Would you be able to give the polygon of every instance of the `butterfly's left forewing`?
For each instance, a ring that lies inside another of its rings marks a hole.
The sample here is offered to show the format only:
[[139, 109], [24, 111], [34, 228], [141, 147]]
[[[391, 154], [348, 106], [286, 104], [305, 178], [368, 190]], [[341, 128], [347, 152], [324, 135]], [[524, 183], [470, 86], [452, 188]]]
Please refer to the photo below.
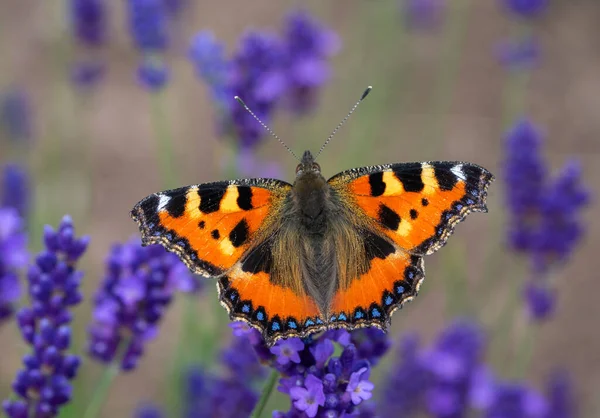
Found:
[[271, 253], [273, 234], [281, 220], [281, 209], [292, 186], [286, 182], [270, 179], [251, 179], [195, 185], [152, 194], [136, 204], [131, 213], [141, 229], [143, 245], [160, 244], [179, 255], [189, 268], [196, 273], [217, 278], [220, 302], [228, 311], [231, 319], [245, 321], [260, 330], [269, 345], [279, 338], [290, 336], [303, 336], [324, 328], [324, 323], [312, 298], [302, 291], [301, 285], [293, 289], [275, 281], [271, 273], [274, 262]]

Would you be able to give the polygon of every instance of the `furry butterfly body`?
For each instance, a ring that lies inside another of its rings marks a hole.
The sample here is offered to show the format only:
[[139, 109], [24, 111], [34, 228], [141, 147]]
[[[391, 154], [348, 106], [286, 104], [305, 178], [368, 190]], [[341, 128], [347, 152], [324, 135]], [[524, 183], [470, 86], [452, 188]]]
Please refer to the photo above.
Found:
[[137, 203], [130, 214], [140, 227], [144, 245], [159, 244], [178, 254], [193, 272], [216, 278], [221, 303], [232, 319], [245, 321], [262, 332], [268, 345], [288, 336], [305, 336], [324, 329], [375, 326], [385, 330], [389, 325], [392, 313], [416, 295], [424, 277], [423, 257], [443, 246], [457, 224], [471, 211], [486, 211], [486, 191], [493, 177], [487, 170], [474, 164], [459, 162], [402, 163], [359, 168], [342, 172], [326, 180], [310, 152], [306, 150], [297, 169], [294, 185], [272, 179], [245, 179], [189, 186], [153, 194]]

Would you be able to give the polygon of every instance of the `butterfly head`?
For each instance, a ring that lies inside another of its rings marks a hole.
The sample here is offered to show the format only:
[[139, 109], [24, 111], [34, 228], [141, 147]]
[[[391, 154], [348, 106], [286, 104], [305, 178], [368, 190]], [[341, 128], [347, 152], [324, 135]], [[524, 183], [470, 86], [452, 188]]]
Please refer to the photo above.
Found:
[[304, 153], [300, 163], [296, 169], [296, 177], [305, 176], [308, 174], [314, 174], [320, 176], [321, 169], [319, 164], [315, 162], [315, 159], [311, 152], [307, 150]]

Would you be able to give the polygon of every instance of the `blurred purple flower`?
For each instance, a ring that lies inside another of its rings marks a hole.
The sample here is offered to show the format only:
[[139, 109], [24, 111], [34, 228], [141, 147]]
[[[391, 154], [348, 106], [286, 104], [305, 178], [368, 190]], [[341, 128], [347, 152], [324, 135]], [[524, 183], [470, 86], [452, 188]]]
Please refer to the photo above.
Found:
[[548, 284], [538, 280], [536, 281], [530, 281], [525, 285], [524, 294], [526, 304], [530, 317], [536, 320], [546, 319], [554, 312], [556, 304], [556, 292], [554, 289], [550, 288]]
[[168, 42], [168, 24], [165, 3], [163, 0], [127, 0], [129, 28], [132, 38], [136, 47], [145, 52], [162, 51], [166, 49]]
[[[104, 363], [119, 362], [122, 370], [131, 370], [135, 368], [147, 342], [155, 337], [158, 332], [158, 325], [175, 292], [179, 290], [194, 290], [196, 286], [189, 284], [196, 280], [175, 254], [167, 252], [161, 245], [142, 247], [136, 237], [125, 244], [114, 245], [106, 260], [106, 272], [101, 286], [94, 299], [95, 304], [92, 323], [89, 328], [88, 352], [92, 357]], [[122, 358], [114, 358], [120, 354]]]
[[29, 259], [29, 254], [27, 250], [27, 236], [23, 231], [23, 220], [14, 208], [6, 207], [8, 208], [0, 208], [0, 324], [2, 324], [13, 312], [16, 303], [19, 299], [21, 295], [21, 285], [19, 279], [18, 272], [24, 268], [27, 264]]
[[188, 56], [195, 68], [197, 75], [209, 86], [212, 97], [220, 110], [223, 110], [231, 99], [227, 83], [229, 74], [229, 68], [230, 64], [224, 55], [225, 51], [224, 44], [217, 41], [211, 31], [204, 30], [197, 33], [192, 39], [190, 47], [188, 51]]
[[548, 5], [548, 0], [500, 0], [508, 11], [520, 17], [527, 18], [536, 18], [544, 12]]
[[80, 43], [88, 47], [97, 47], [103, 45], [106, 40], [107, 30], [107, 5], [104, 0], [70, 0], [71, 26], [73, 34]]
[[443, 14], [445, 7], [445, 0], [400, 0], [400, 9], [406, 26], [410, 28], [423, 29], [427, 29], [435, 27], [441, 23]]
[[3, 168], [0, 189], [0, 207], [10, 207], [16, 209], [20, 216], [25, 219], [28, 218], [31, 196], [29, 172], [21, 165], [16, 163], [7, 163]]
[[582, 185], [582, 176], [580, 164], [574, 161], [567, 163], [559, 175], [554, 179], [549, 178], [547, 165], [541, 154], [541, 137], [539, 131], [532, 123], [525, 119], [518, 122], [506, 137], [506, 154], [504, 166], [504, 175], [507, 204], [510, 218], [508, 224], [508, 244], [510, 248], [529, 257], [535, 277], [535, 283], [529, 283], [524, 292], [529, 311], [534, 319], [544, 319], [553, 311], [555, 303], [553, 291], [545, 281], [545, 277], [552, 268], [566, 261], [580, 242], [584, 233], [581, 210], [590, 203], [590, 191]]
[[[202, 418], [207, 416], [225, 418], [248, 417], [258, 400], [258, 395], [252, 388], [253, 384], [264, 377], [265, 368], [261, 365], [252, 345], [255, 330], [247, 331], [243, 326], [232, 326], [234, 334], [231, 344], [222, 351], [220, 356], [222, 368], [219, 374], [208, 372], [199, 367], [191, 367], [186, 374], [184, 409], [184, 418]], [[243, 324], [236, 322], [232, 324]]]
[[540, 56], [539, 45], [536, 39], [532, 37], [527, 37], [520, 39], [514, 39], [505, 41], [498, 44], [495, 51], [498, 61], [506, 68], [512, 70], [517, 70], [530, 69], [537, 64]]
[[80, 363], [80, 357], [65, 353], [71, 347], [71, 330], [70, 325], [72, 318], [71, 308], [81, 302], [80, 284], [84, 274], [74, 269], [76, 264], [85, 251], [89, 241], [88, 237], [76, 238], [71, 218], [65, 216], [56, 231], [47, 226], [44, 232], [45, 249], [37, 255], [35, 264], [31, 266], [28, 275], [29, 294], [32, 306], [23, 308], [17, 313], [18, 324], [23, 338], [32, 348], [32, 352], [23, 358], [24, 368], [19, 371], [13, 384], [13, 389], [20, 399], [4, 401], [3, 407], [8, 417], [17, 418], [28, 416], [28, 411], [38, 417], [56, 417], [60, 407], [69, 402], [72, 394], [71, 380], [75, 377]]
[[506, 383], [502, 382], [497, 384], [494, 390], [494, 395], [490, 406], [486, 411], [484, 417], [489, 418], [521, 417], [524, 418], [546, 418], [548, 413], [548, 406], [546, 400], [536, 391], [520, 383]]
[[284, 39], [287, 56], [287, 70], [289, 86], [289, 95], [293, 108], [296, 112], [303, 113], [308, 111], [315, 106], [315, 102], [317, 90], [329, 79], [331, 70], [327, 59], [337, 53], [340, 47], [340, 40], [335, 32], [324, 27], [305, 11], [295, 11], [287, 16]]
[[21, 140], [26, 141], [32, 139], [33, 133], [30, 98], [25, 90], [18, 88], [12, 88], [1, 95], [0, 100], [0, 127], [6, 134], [8, 138], [17, 141]]
[[165, 416], [160, 409], [155, 406], [151, 405], [143, 405], [135, 409], [134, 418], [162, 418]]
[[400, 418], [412, 416], [423, 408], [426, 392], [430, 384], [431, 378], [420, 355], [418, 343], [416, 335], [407, 334], [400, 340], [395, 353], [395, 362], [390, 369], [386, 379], [382, 385], [382, 397], [376, 408], [381, 416], [396, 416]]
[[169, 70], [163, 61], [154, 57], [147, 57], [143, 59], [138, 68], [137, 74], [137, 78], [140, 84], [149, 91], [157, 91], [163, 88], [169, 80]]
[[[241, 38], [237, 53], [234, 56], [231, 64], [228, 90], [232, 96], [239, 96], [265, 124], [269, 124], [271, 116], [277, 102], [288, 88], [283, 68], [285, 61], [285, 51], [281, 42], [272, 34], [260, 32], [248, 32]], [[242, 148], [251, 148], [258, 144], [265, 132], [262, 126], [241, 106], [230, 97], [228, 102], [229, 122], [235, 136], [239, 141]]]
[[573, 418], [578, 415], [577, 412], [577, 404], [574, 398], [571, 380], [567, 373], [563, 371], [557, 371], [552, 374], [548, 380], [546, 388], [549, 406], [548, 409], [548, 414], [543, 418]]
[[70, 78], [74, 85], [81, 88], [85, 88], [93, 86], [101, 80], [106, 71], [105, 63], [98, 60], [86, 59], [88, 60], [81, 60], [72, 65]]

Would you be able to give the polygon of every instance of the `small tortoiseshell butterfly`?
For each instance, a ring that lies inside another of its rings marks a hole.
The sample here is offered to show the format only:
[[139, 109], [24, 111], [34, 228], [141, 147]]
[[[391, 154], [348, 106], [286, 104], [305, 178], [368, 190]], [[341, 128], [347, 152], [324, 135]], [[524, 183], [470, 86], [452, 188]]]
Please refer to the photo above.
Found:
[[137, 203], [130, 213], [141, 229], [143, 245], [160, 244], [178, 255], [193, 272], [216, 279], [221, 304], [226, 308], [231, 319], [244, 321], [261, 331], [268, 345], [281, 338], [293, 336], [303, 337], [318, 331], [335, 328], [352, 329], [371, 326], [386, 330], [393, 312], [415, 297], [424, 278], [423, 256], [431, 254], [443, 246], [457, 224], [471, 211], [486, 212], [486, 189], [494, 177], [485, 169], [472, 163], [443, 161], [387, 164], [346, 170], [326, 180], [312, 154], [306, 150], [296, 169], [294, 184], [274, 179], [241, 179], [188, 186], [152, 194]]

